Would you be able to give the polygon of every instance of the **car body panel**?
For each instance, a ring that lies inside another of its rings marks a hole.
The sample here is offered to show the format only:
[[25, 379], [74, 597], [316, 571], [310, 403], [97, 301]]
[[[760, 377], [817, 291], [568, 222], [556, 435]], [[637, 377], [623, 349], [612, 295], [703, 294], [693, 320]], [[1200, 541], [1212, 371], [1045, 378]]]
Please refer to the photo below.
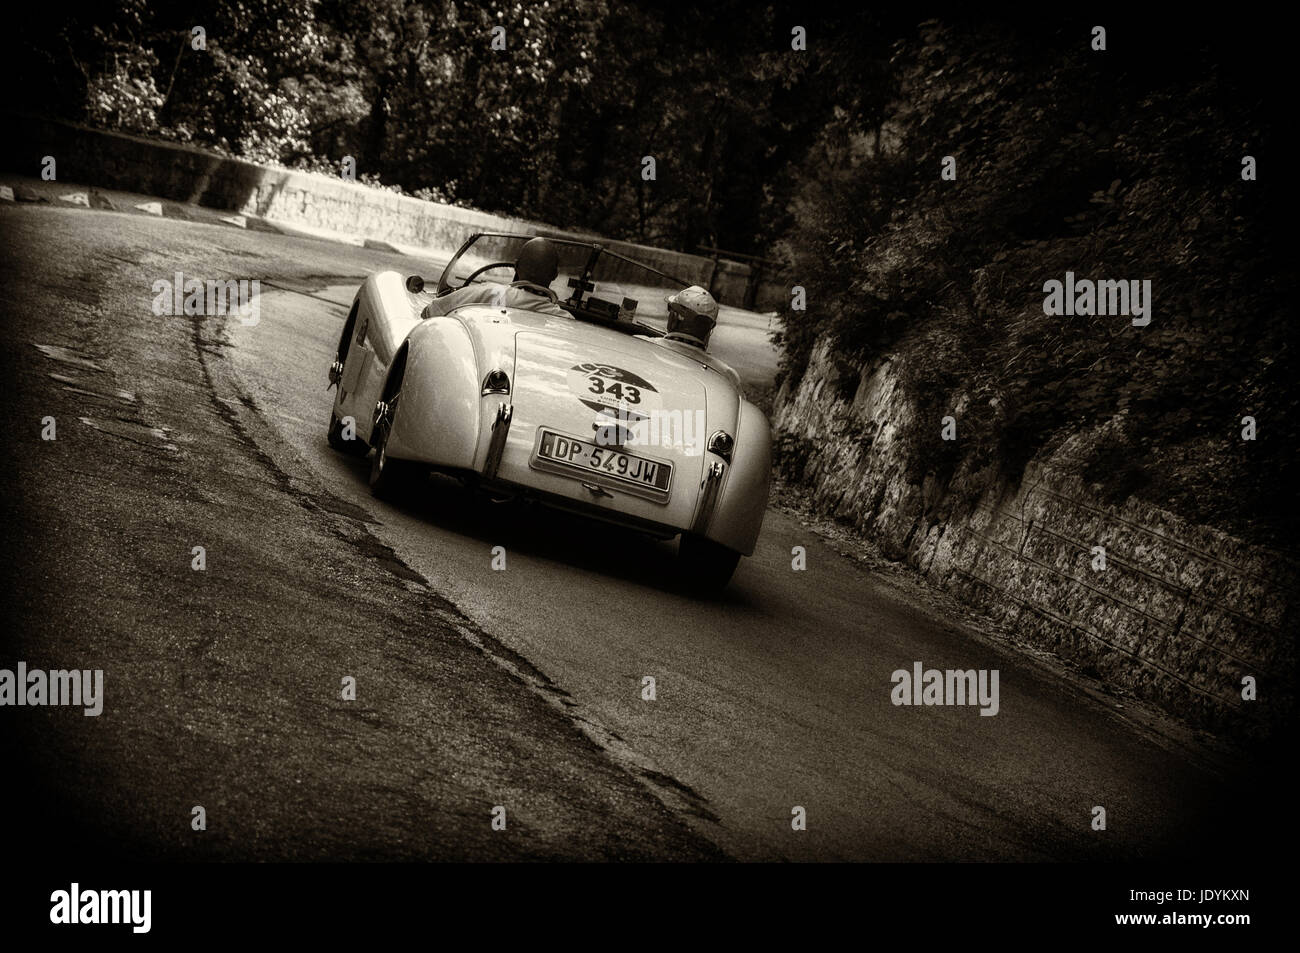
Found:
[[404, 286], [401, 276], [394, 272], [383, 272], [367, 277], [354, 300], [355, 317], [350, 320], [350, 340], [334, 408], [335, 415], [341, 419], [354, 417], [357, 436], [368, 442], [373, 424], [373, 410], [396, 351], [420, 322], [418, 304]]
[[749, 556], [754, 551], [766, 511], [771, 481], [771, 429], [767, 418], [752, 404], [743, 401], [739, 409], [740, 420], [735, 436], [737, 448], [746, 447], [746, 453], [733, 454], [733, 462], [728, 468], [706, 535], [720, 544]]
[[[673, 492], [661, 503], [626, 491], [619, 479], [598, 473], [584, 474], [584, 480], [540, 471], [533, 458], [539, 428], [547, 428], [566, 436], [597, 443], [619, 425], [616, 404], [614, 417], [597, 409], [601, 395], [591, 393], [590, 379], [619, 380], [615, 376], [585, 375], [579, 368], [590, 365], [594, 371], [608, 370], [646, 383], [638, 389], [639, 403], [628, 406], [624, 417], [642, 412], [655, 416], [627, 422], [623, 429], [634, 439], [625, 441], [622, 448], [638, 457], [672, 465], [672, 490], [699, 482], [706, 436], [695, 433], [695, 420], [707, 415], [706, 389], [691, 375], [676, 374], [664, 366], [659, 349], [638, 339], [568, 321], [569, 328], [549, 332], [522, 332], [517, 335], [514, 418], [498, 477], [521, 484], [536, 483], [541, 489], [667, 525], [683, 527], [690, 523], [695, 493]], [[648, 439], [657, 421], [660, 439], [652, 444]], [[584, 488], [584, 481], [601, 487], [600, 493]], [[680, 427], [664, 426], [673, 419], [681, 421]], [[664, 439], [681, 438], [665, 447]], [[675, 419], [663, 411], [677, 411]]]

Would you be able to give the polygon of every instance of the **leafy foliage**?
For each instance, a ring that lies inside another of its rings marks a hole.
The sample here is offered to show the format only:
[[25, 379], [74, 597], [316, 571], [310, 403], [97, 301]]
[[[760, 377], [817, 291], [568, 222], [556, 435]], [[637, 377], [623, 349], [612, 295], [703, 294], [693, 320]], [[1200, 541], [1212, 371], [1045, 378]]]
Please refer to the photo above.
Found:
[[[783, 220], [782, 172], [811, 142], [826, 95], [802, 87], [805, 60], [789, 50], [788, 15], [734, 1], [666, 7], [650, 0], [493, 0], [480, 4], [439, 0], [202, 0], [186, 5], [152, 5], [141, 0], [107, 0], [83, 11], [23, 9], [10, 35], [21, 70], [43, 77], [34, 90], [38, 109], [105, 127], [201, 143], [242, 157], [334, 172], [345, 155], [355, 158], [358, 174], [387, 188], [692, 251], [701, 243], [761, 252]], [[656, 157], [657, 179], [642, 180], [642, 156]], [[191, 29], [202, 25], [207, 48], [192, 49]], [[504, 27], [506, 49], [493, 49], [493, 28]]]
[[[1294, 300], [1294, 271], [1277, 238], [1288, 233], [1281, 174], [1243, 182], [1240, 158], [1274, 154], [1263, 93], [1269, 83], [1220, 49], [1167, 32], [1141, 55], [1093, 52], [1083, 28], [1048, 36], [998, 24], [973, 27], [927, 22], [893, 48], [889, 69], [896, 87], [886, 109], [842, 109], [805, 158], [786, 244], [810, 296], [810, 311], [784, 315], [784, 374], [792, 385], [801, 378], [813, 345], [826, 334], [861, 363], [890, 352], [906, 372], [924, 420], [960, 411], [959, 444], [917, 441], [915, 465], [973, 496], [999, 474], [1018, 475], [1028, 461], [1072, 435], [1106, 425], [1106, 437], [1077, 462], [1117, 500], [1139, 489], [1144, 498], [1254, 537], [1293, 546], [1295, 449], [1300, 433], [1288, 315]], [[1070, 271], [1080, 278], [1151, 280], [1155, 308], [1149, 327], [1132, 327], [1127, 317], [1045, 317], [1043, 284]], [[1268, 418], [1254, 444], [1240, 439], [1241, 417]], [[939, 178], [944, 155], [957, 159], [957, 181]]]

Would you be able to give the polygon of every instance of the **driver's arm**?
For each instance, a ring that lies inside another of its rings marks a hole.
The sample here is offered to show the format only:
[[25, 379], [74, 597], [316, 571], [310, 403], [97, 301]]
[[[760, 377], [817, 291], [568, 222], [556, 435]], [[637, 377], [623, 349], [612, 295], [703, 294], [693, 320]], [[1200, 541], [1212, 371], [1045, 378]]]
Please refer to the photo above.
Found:
[[450, 292], [431, 301], [422, 311], [422, 319], [446, 315], [457, 308], [470, 304], [491, 303], [503, 292], [503, 286], [493, 283], [481, 283], [467, 286]]

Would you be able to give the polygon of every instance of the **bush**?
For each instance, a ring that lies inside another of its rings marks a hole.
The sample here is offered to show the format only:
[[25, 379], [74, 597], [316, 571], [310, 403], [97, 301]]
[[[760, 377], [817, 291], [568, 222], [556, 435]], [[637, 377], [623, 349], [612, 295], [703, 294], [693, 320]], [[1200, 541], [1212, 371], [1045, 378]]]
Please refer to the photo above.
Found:
[[[841, 115], [811, 150], [791, 206], [792, 226], [783, 243], [794, 255], [795, 280], [807, 288], [809, 311], [782, 315], [783, 373], [790, 387], [799, 381], [814, 343], [830, 336], [839, 352], [865, 364], [885, 352], [895, 355], [924, 418], [935, 419], [962, 406], [958, 443], [921, 442], [913, 449], [915, 473], [1013, 475], [1064, 437], [1122, 416], [1128, 424], [1096, 458], [1080, 461], [1090, 474], [1109, 474], [1107, 492], [1119, 500], [1133, 491], [1201, 520], [1290, 545], [1297, 512], [1290, 492], [1299, 419], [1287, 325], [1295, 271], [1275, 239], [1285, 232], [1278, 181], [1242, 182], [1239, 161], [1244, 151], [1268, 152], [1267, 111], [1249, 74], [1239, 75], [1240, 88], [1218, 74], [1216, 50], [1154, 62], [1096, 57], [1074, 36], [1056, 43], [928, 22], [893, 52], [897, 99], [879, 115]], [[1068, 271], [1082, 278], [1151, 280], [1155, 308], [1150, 326], [1135, 329], [1126, 317], [1047, 317], [1042, 283]], [[1247, 446], [1239, 439], [1239, 419], [1252, 411], [1267, 414], [1271, 435]], [[957, 180], [939, 178], [943, 156], [957, 158]], [[1205, 470], [1230, 474], [1231, 493], [1205, 479]]]

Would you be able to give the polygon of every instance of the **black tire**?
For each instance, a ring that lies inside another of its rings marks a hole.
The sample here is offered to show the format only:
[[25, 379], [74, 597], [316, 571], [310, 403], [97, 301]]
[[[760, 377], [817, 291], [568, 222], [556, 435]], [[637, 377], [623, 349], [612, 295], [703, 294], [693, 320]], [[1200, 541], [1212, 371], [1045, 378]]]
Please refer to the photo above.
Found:
[[351, 456], [364, 456], [369, 450], [369, 446], [366, 441], [355, 435], [350, 439], [344, 439], [343, 434], [343, 423], [331, 411], [329, 428], [327, 434], [328, 443], [335, 450]]
[[371, 438], [373, 449], [369, 482], [373, 496], [389, 502], [398, 502], [409, 494], [427, 474], [427, 467], [411, 461], [394, 459], [387, 455], [386, 445], [397, 410], [396, 398], [392, 398], [387, 415], [381, 415], [376, 422]]
[[742, 554], [703, 537], [683, 533], [679, 545], [679, 567], [687, 588], [700, 594], [710, 594], [719, 592], [728, 584], [738, 564]]

